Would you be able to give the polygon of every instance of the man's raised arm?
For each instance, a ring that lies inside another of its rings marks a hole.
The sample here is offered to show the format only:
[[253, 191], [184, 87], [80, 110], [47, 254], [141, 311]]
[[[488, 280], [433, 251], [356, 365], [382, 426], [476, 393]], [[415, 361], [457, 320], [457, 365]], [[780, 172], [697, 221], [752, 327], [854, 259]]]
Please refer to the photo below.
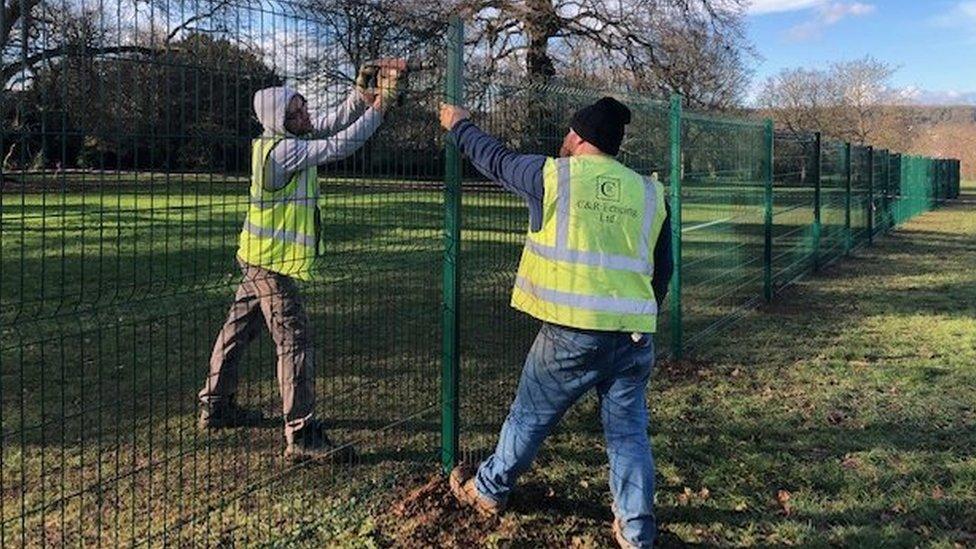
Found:
[[536, 231], [541, 229], [542, 211], [542, 201], [544, 192], [543, 179], [543, 168], [548, 157], [543, 155], [521, 154], [510, 150], [496, 138], [486, 133], [468, 119], [468, 113], [465, 109], [451, 105], [443, 105], [441, 111], [441, 124], [446, 129], [463, 154], [469, 158], [477, 170], [487, 178], [499, 184], [509, 191], [523, 198], [529, 209], [531, 230]]

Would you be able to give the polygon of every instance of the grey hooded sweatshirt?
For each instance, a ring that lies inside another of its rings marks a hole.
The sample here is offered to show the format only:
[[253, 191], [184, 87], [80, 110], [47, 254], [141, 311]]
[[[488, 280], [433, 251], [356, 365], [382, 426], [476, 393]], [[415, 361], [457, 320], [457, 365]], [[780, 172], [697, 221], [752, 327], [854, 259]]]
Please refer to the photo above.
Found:
[[287, 104], [298, 93], [290, 88], [281, 86], [262, 89], [255, 93], [253, 103], [255, 113], [264, 130], [262, 138], [284, 137], [270, 153], [272, 179], [265, 184], [270, 191], [284, 187], [295, 172], [350, 156], [370, 138], [382, 122], [382, 113], [368, 105], [357, 90], [353, 90], [343, 103], [333, 110], [313, 116], [314, 134], [306, 138], [296, 136], [286, 131], [284, 126]]

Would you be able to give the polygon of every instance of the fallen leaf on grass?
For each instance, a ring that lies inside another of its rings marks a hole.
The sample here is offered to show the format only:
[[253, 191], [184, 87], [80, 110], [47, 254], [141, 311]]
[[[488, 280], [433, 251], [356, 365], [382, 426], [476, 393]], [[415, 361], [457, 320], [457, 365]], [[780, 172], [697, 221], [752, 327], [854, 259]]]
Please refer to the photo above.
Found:
[[683, 506], [687, 505], [696, 499], [702, 501], [707, 500], [710, 496], [710, 490], [706, 487], [702, 487], [697, 493], [688, 487], [684, 487], [683, 492], [677, 495], [677, 500], [679, 504]]
[[791, 506], [789, 502], [791, 498], [791, 493], [786, 490], [779, 490], [776, 496], [776, 500], [779, 505], [781, 510], [784, 515], [789, 516], [791, 513]]
[[932, 499], [936, 500], [940, 500], [944, 498], [944, 492], [941, 486], [937, 485], [932, 491], [931, 495]]
[[856, 469], [860, 467], [861, 463], [859, 459], [855, 456], [847, 454], [841, 462], [842, 468], [847, 469]]
[[844, 421], [846, 417], [845, 413], [839, 410], [832, 410], [827, 413], [826, 418], [828, 422], [833, 425], [837, 425]]

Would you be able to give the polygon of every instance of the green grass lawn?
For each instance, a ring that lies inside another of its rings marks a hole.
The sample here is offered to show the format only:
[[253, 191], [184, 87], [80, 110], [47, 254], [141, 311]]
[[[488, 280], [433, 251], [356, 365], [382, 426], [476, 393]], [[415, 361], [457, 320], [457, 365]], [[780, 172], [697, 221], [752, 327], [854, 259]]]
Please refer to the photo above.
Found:
[[[432, 469], [439, 450], [440, 285], [443, 242], [441, 192], [437, 185], [402, 188], [389, 181], [322, 180], [328, 257], [324, 278], [304, 288], [315, 335], [318, 409], [338, 440], [355, 443], [363, 455], [353, 467], [290, 467], [279, 458], [283, 439], [275, 418], [264, 428], [208, 435], [195, 431], [195, 399], [211, 348], [238, 279], [232, 260], [247, 198], [241, 178], [142, 174], [115, 180], [78, 176], [66, 193], [36, 181], [46, 192], [0, 193], [0, 422], [2, 426], [0, 536], [5, 544], [125, 544], [139, 540], [180, 543], [200, 539], [212, 542], [315, 541], [384, 537], [369, 514], [383, 504], [385, 490]], [[519, 368], [537, 324], [507, 307], [526, 222], [524, 206], [514, 197], [484, 190], [465, 193], [461, 250], [462, 442], [465, 458], [484, 456], [507, 409]], [[714, 328], [760, 295], [763, 236], [762, 188], [703, 180], [689, 186], [684, 209], [685, 333], [689, 341], [703, 343]], [[779, 286], [806, 269], [812, 243], [810, 190], [779, 187], [774, 194], [774, 277]], [[244, 359], [240, 400], [275, 416], [279, 413], [272, 345], [263, 335]], [[843, 240], [843, 204], [834, 188], [824, 189], [824, 258], [840, 256]], [[567, 467], [588, 475], [599, 460], [577, 449], [565, 455]], [[667, 350], [669, 335], [665, 310], [658, 349]]]
[[[690, 361], [660, 363], [650, 390], [653, 436], [659, 480], [657, 506], [665, 547], [690, 543], [720, 546], [828, 546], [965, 547], [976, 543], [976, 275], [976, 204], [954, 204], [923, 216], [816, 276], [810, 276], [702, 347]], [[431, 516], [400, 518], [388, 529], [396, 539], [413, 539], [425, 528], [446, 532], [439, 541], [466, 546], [481, 540], [491, 546], [610, 546], [610, 499], [596, 403], [592, 399], [575, 408], [542, 451], [536, 467], [525, 477], [522, 489], [501, 521], [478, 520], [447, 508]]]

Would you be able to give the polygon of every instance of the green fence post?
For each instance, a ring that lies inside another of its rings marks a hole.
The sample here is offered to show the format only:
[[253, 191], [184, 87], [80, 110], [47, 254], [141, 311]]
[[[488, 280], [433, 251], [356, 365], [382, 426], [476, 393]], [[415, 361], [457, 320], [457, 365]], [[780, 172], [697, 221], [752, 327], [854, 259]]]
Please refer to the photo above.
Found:
[[953, 190], [955, 199], [959, 199], [961, 192], [961, 160], [955, 158], [953, 166], [954, 176]]
[[821, 192], [822, 136], [820, 132], [816, 132], [814, 142], [814, 161], [813, 165], [814, 197], [814, 210], [813, 233], [814, 242], [813, 247], [813, 265], [815, 270], [819, 270], [820, 266], [820, 250], [822, 226], [821, 223]]
[[874, 221], [875, 206], [874, 199], [874, 190], [875, 152], [873, 146], [868, 146], [868, 163], [869, 167], [868, 174], [868, 197], [867, 220], [868, 233], [867, 236], [869, 245], [873, 243]]
[[674, 268], [671, 281], [670, 304], [670, 316], [672, 340], [671, 345], [673, 359], [681, 359], [683, 355], [682, 278], [682, 198], [681, 194], [682, 174], [681, 134], [682, 126], [681, 116], [682, 110], [682, 97], [676, 94], [670, 98], [670, 179], [672, 247]]
[[852, 247], [851, 214], [852, 202], [852, 167], [851, 156], [852, 148], [851, 143], [847, 142], [844, 148], [845, 190], [845, 246], [844, 251], [845, 255], [849, 254]]
[[[445, 148], [445, 176], [444, 199], [445, 206], [444, 237], [442, 328], [443, 334], [441, 380], [441, 465], [446, 474], [457, 464], [459, 440], [459, 401], [458, 397], [460, 356], [459, 349], [459, 254], [461, 242], [460, 226], [461, 194], [461, 155], [455, 143], [448, 139]], [[460, 105], [463, 101], [463, 24], [460, 18], [455, 16], [450, 19], [448, 33], [448, 45], [445, 84], [445, 102]]]
[[889, 227], [889, 203], [890, 181], [890, 151], [886, 149], [882, 156], [882, 178], [881, 182], [883, 186], [881, 193], [881, 217], [882, 221], [881, 232], [886, 233]]
[[772, 120], [766, 119], [764, 130], [764, 151], [765, 161], [763, 166], [764, 192], [764, 251], [763, 274], [763, 293], [766, 303], [772, 302], [773, 287], [772, 280], [772, 234], [773, 212], [774, 144], [774, 128]]

